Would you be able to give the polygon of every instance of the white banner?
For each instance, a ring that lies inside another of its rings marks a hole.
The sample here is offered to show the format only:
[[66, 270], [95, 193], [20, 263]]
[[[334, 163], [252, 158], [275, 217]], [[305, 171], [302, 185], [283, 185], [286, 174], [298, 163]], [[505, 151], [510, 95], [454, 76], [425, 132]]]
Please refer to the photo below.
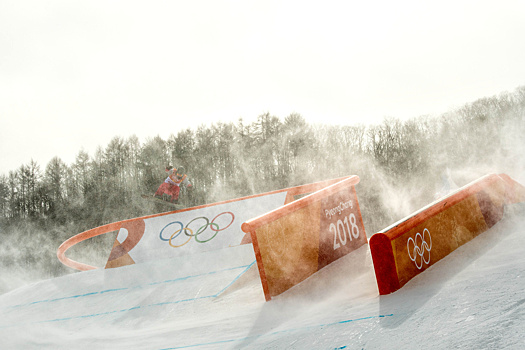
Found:
[[[154, 259], [168, 258], [183, 255], [225, 248], [226, 247], [239, 245], [245, 234], [241, 229], [241, 225], [248, 220], [284, 205], [287, 191], [220, 204], [144, 219], [145, 226], [144, 234], [138, 243], [128, 253], [135, 263], [143, 262]], [[120, 228], [117, 238], [118, 242], [123, 243], [129, 234], [127, 228]]]

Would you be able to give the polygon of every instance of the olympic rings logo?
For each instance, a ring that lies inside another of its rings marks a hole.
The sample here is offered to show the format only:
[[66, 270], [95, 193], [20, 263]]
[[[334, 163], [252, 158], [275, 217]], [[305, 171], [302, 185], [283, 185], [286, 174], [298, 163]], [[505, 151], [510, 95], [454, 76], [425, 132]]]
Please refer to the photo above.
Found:
[[417, 233], [414, 240], [411, 236], [407, 242], [407, 248], [409, 257], [415, 264], [418, 269], [422, 269], [423, 263], [428, 264], [430, 263], [430, 252], [432, 247], [432, 243], [431, 236], [428, 229], [425, 228], [423, 231], [423, 235]]
[[[235, 215], [231, 212], [223, 212], [214, 217], [210, 222], [208, 218], [204, 216], [194, 218], [185, 225], [179, 221], [175, 221], [168, 224], [160, 231], [159, 237], [162, 241], [166, 241], [171, 247], [176, 248], [181, 247], [188, 243], [193, 237], [197, 243], [205, 243], [210, 241], [217, 236], [219, 232], [224, 230], [231, 226], [235, 219]], [[214, 221], [220, 217], [220, 216], [228, 214], [231, 216], [231, 220], [229, 224], [222, 228]], [[176, 245], [172, 241], [178, 237], [183, 232], [188, 238], [184, 243]], [[169, 238], [163, 235], [171, 225], [180, 225], [179, 229], [173, 232]], [[211, 237], [204, 239], [199, 238], [200, 235], [206, 231], [208, 226], [213, 233]], [[205, 220], [204, 224], [194, 231], [190, 226], [191, 225], [199, 220]]]

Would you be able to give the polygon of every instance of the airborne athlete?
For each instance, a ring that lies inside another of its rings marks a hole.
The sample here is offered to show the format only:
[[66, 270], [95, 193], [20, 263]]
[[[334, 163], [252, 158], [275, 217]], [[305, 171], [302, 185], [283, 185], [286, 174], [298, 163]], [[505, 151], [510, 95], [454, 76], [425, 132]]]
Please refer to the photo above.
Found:
[[191, 189], [192, 185], [188, 179], [184, 167], [174, 168], [168, 165], [165, 169], [168, 175], [165, 181], [161, 184], [155, 193], [153, 198], [163, 199], [166, 194], [168, 202], [176, 204], [178, 203], [181, 186], [185, 189]]

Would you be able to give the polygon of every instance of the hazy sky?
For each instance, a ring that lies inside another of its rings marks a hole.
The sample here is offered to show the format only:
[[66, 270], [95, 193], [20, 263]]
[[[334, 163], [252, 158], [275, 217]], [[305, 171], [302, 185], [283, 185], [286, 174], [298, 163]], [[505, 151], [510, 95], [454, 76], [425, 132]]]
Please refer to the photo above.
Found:
[[0, 0], [0, 174], [6, 174], [33, 159], [44, 169], [51, 158], [57, 156], [71, 165], [81, 148], [93, 156], [97, 146], [105, 147], [114, 136], [137, 135], [141, 140], [158, 135], [166, 139], [185, 127], [195, 129], [203, 123], [236, 121], [241, 117], [249, 123], [265, 111], [282, 118], [296, 111], [312, 123], [349, 124], [379, 122], [387, 116], [405, 119], [427, 114], [437, 115], [476, 99], [508, 91], [525, 84], [525, 0], [466, 1], [285, 1], [220, 1], [85, 1]]

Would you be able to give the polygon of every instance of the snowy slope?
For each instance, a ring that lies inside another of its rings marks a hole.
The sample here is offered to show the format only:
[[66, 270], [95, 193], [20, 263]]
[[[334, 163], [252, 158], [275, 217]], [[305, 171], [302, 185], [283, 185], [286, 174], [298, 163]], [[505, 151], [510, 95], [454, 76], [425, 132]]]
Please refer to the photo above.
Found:
[[285, 293], [265, 303], [252, 246], [248, 245], [186, 257], [134, 265], [116, 269], [82, 272], [29, 285], [0, 296], [0, 348], [15, 349], [325, 349], [452, 349], [525, 349], [525, 210], [522, 204], [490, 230], [463, 246], [391, 295], [379, 297], [368, 245], [337, 261]]

